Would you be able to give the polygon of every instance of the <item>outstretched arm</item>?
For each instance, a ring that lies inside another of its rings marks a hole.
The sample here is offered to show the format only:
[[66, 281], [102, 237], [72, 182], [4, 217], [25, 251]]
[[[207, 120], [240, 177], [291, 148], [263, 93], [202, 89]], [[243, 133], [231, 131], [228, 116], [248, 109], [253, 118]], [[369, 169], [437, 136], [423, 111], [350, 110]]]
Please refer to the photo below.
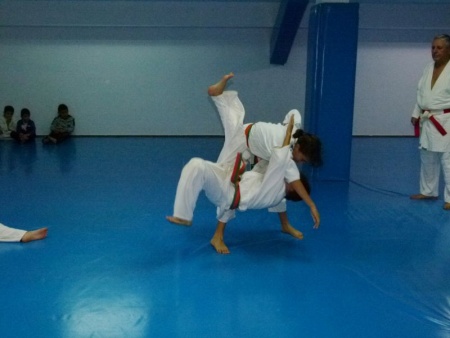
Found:
[[314, 228], [318, 228], [320, 224], [320, 215], [313, 201], [310, 197], [308, 193], [300, 180], [297, 180], [290, 183], [289, 184], [293, 190], [297, 191], [296, 192], [310, 208], [311, 214], [314, 221]]
[[[291, 186], [296, 192], [311, 209], [311, 214], [315, 223], [313, 228], [318, 228], [320, 224], [320, 215], [313, 201], [310, 197], [303, 184], [299, 179], [290, 183]], [[283, 144], [284, 147], [290, 144], [291, 137], [294, 123], [294, 116], [292, 115], [290, 119], [289, 123], [287, 127], [286, 134]]]

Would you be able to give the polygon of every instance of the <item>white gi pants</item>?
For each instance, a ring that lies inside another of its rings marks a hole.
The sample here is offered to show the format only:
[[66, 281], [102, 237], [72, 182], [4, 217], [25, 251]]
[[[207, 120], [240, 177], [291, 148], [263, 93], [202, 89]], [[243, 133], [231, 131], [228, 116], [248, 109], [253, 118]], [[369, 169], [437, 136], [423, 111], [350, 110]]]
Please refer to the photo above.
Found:
[[234, 191], [234, 187], [231, 183], [230, 178], [237, 152], [242, 152], [246, 150], [246, 142], [243, 123], [245, 112], [244, 108], [235, 91], [225, 91], [222, 95], [211, 97], [216, 105], [224, 128], [225, 138], [223, 147], [216, 163], [197, 158], [191, 159], [185, 166], [182, 171], [177, 188], [174, 206], [174, 211], [173, 216], [190, 221], [193, 219], [193, 214], [199, 194], [203, 189], [207, 197], [213, 204], [217, 206], [217, 219], [225, 223], [234, 217], [236, 210], [228, 210], [231, 204]]
[[229, 210], [232, 200], [234, 189], [230, 181], [232, 167], [228, 165], [223, 165], [204, 160], [200, 158], [193, 158], [183, 168], [177, 188], [176, 196], [174, 206], [174, 212], [173, 216], [187, 220], [192, 221], [195, 208], [200, 192], [203, 190], [210, 202], [217, 206], [217, 219], [225, 223], [235, 217], [235, 210]]
[[0, 242], [20, 242], [20, 241], [26, 232], [25, 230], [16, 229], [8, 227], [0, 223]]
[[421, 164], [420, 179], [420, 193], [427, 196], [433, 196], [437, 197], [438, 195], [440, 172], [440, 166], [442, 165], [445, 183], [444, 196], [444, 202], [450, 202], [450, 152], [435, 152], [422, 149], [420, 151]]

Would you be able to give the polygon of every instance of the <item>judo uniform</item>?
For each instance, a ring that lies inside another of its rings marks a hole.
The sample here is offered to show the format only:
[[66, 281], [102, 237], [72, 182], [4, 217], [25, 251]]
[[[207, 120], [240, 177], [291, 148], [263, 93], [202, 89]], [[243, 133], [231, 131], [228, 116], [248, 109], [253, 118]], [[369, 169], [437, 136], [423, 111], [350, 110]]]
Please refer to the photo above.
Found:
[[[245, 130], [249, 124], [243, 125], [240, 129], [235, 131], [236, 134], [231, 136], [230, 140], [224, 145], [224, 149], [235, 147], [231, 151], [243, 153], [244, 158], [247, 159], [254, 155], [261, 159], [269, 160], [271, 156], [273, 148], [281, 146], [285, 138], [287, 125], [291, 116], [294, 115], [294, 127], [292, 133], [293, 135], [297, 129], [301, 128], [301, 116], [298, 110], [294, 109], [287, 113], [282, 124], [278, 124], [263, 122], [259, 122], [252, 124], [248, 139], [248, 146], [245, 134]], [[222, 116], [230, 115], [234, 115], [240, 124], [243, 124], [243, 120], [245, 115], [245, 110], [240, 100], [236, 91], [226, 91], [221, 95], [212, 97], [223, 123], [224, 122]], [[286, 172], [286, 178], [288, 183], [300, 179], [300, 174], [297, 166], [293, 160]], [[292, 137], [290, 143], [292, 146], [296, 141]], [[223, 158], [219, 155], [218, 162], [222, 162]]]
[[16, 229], [8, 227], [0, 223], [0, 242], [20, 242], [20, 241], [25, 234], [27, 232], [24, 230]]
[[[286, 134], [286, 128], [292, 114], [294, 117], [294, 124], [292, 136], [296, 130], [301, 128], [301, 116], [298, 110], [294, 109], [287, 113], [282, 124], [278, 124], [263, 122], [259, 122], [252, 124], [250, 132], [247, 139], [245, 131], [250, 124], [245, 124], [242, 128], [236, 129], [235, 132], [225, 144], [224, 147], [228, 153], [230, 151], [235, 153], [241, 152], [245, 160], [249, 161], [254, 156], [266, 160], [270, 160], [273, 148], [282, 145]], [[223, 123], [223, 116], [232, 115], [237, 119], [237, 123], [242, 124], [245, 114], [245, 110], [242, 103], [239, 99], [237, 91], [225, 91], [222, 95], [212, 97]], [[292, 159], [285, 171], [286, 182], [289, 183], [300, 179], [300, 175], [299, 170], [295, 162]], [[278, 205], [269, 208], [270, 212], [286, 212], [286, 200], [282, 199]], [[217, 162], [223, 162], [224, 158], [220, 154]], [[289, 145], [294, 145], [296, 140], [292, 137]]]
[[[417, 101], [412, 116], [416, 118], [420, 118], [420, 141], [421, 162], [420, 185], [420, 193], [427, 196], [438, 196], [438, 192], [440, 171], [440, 164], [442, 165], [445, 182], [444, 198], [445, 202], [450, 202], [450, 112], [446, 112], [450, 107], [450, 61], [445, 67], [432, 88], [431, 83], [433, 74], [434, 62], [430, 62], [426, 67], [418, 84], [417, 93]], [[444, 136], [438, 129], [441, 128], [448, 133]]]
[[[230, 181], [237, 152], [245, 152], [247, 148], [243, 121], [245, 112], [235, 92], [228, 91], [219, 96], [212, 97], [218, 109], [225, 133], [225, 140], [222, 150], [216, 163], [198, 158], [194, 158], [186, 164], [182, 171], [178, 185], [175, 199], [173, 216], [191, 221], [199, 194], [203, 189], [208, 199], [217, 207], [217, 220], [226, 223], [235, 217], [235, 210], [230, 208], [235, 191], [235, 185]], [[298, 170], [291, 158], [290, 146], [273, 148], [269, 160], [260, 160], [251, 171], [243, 173], [239, 184], [241, 197], [238, 210], [256, 209], [267, 208], [278, 206], [285, 196], [285, 178], [287, 170], [292, 170], [292, 165]], [[278, 146], [282, 145], [282, 140]]]

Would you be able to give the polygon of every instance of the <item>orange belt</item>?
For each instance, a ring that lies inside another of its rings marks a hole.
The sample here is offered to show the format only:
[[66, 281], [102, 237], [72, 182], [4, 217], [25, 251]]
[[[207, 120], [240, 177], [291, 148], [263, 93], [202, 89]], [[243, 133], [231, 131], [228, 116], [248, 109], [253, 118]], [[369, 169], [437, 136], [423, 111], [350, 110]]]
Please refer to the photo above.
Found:
[[251, 129], [253, 125], [254, 124], [249, 124], [246, 128], [244, 134], [245, 132], [246, 140], [247, 147], [249, 147], [249, 143], [248, 142]]
[[[433, 124], [442, 136], [444, 136], [448, 133], [446, 131], [439, 122], [435, 119], [434, 115], [432, 115], [428, 117], [429, 119]], [[415, 135], [419, 137], [420, 131], [419, 123], [417, 123], [415, 127]], [[443, 112], [443, 114], [450, 113], [450, 109], [444, 109]], [[425, 111], [427, 110], [422, 110], [422, 115]]]
[[245, 162], [242, 161], [242, 153], [237, 153], [233, 170], [231, 177], [231, 183], [233, 183], [235, 187], [235, 193], [232, 202], [230, 206], [230, 209], [237, 209], [239, 206], [241, 196], [240, 194], [240, 190], [239, 183], [241, 175], [245, 172], [246, 166]]

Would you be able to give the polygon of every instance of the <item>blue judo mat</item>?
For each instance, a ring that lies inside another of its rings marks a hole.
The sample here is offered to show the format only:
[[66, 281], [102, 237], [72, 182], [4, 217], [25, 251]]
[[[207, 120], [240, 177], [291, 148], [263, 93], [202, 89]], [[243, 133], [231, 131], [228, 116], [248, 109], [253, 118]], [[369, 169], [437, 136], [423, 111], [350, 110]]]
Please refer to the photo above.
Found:
[[224, 140], [219, 137], [100, 137], [77, 137], [57, 146], [43, 146], [38, 139], [34, 145], [18, 145], [11, 142], [0, 142], [0, 177], [2, 190], [0, 223], [29, 230], [48, 225], [50, 235], [44, 240], [28, 243], [0, 243], [0, 337], [259, 337], [358, 337], [450, 337], [450, 213], [442, 209], [443, 201], [412, 201], [407, 196], [418, 192], [419, 158], [416, 138], [353, 138], [351, 182], [312, 182], [312, 196], [321, 214], [321, 227], [314, 231], [308, 208], [302, 203], [288, 203], [290, 223], [304, 233], [304, 240], [297, 240], [281, 232], [277, 215], [260, 209], [241, 213], [228, 225], [225, 240], [231, 251], [230, 255], [218, 255], [209, 244], [216, 225], [215, 208], [202, 193], [198, 202], [192, 227], [180, 227], [167, 222], [164, 217], [171, 214], [177, 181], [183, 165], [193, 156], [215, 160]]

